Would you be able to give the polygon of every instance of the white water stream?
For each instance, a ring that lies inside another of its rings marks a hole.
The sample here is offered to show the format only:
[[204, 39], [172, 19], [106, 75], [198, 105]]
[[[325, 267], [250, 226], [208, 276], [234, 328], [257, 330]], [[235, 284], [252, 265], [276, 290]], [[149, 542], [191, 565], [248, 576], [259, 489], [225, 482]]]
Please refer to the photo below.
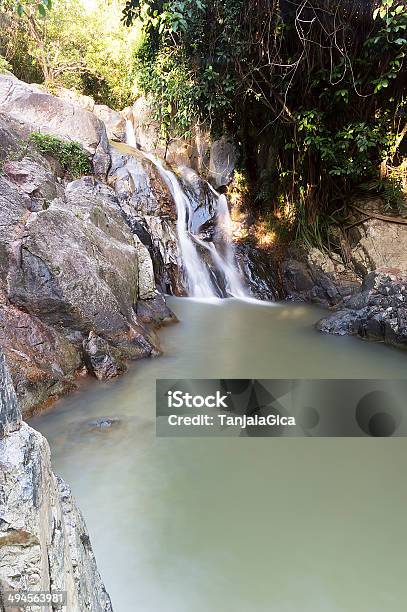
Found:
[[219, 194], [208, 184], [216, 213], [216, 233], [221, 243], [223, 253], [221, 254], [215, 244], [204, 240], [193, 234], [191, 228], [194, 211], [189, 197], [175, 173], [164, 167], [163, 163], [151, 153], [140, 150], [137, 143], [132, 123], [128, 120], [126, 124], [126, 143], [130, 146], [137, 149], [155, 165], [170, 191], [176, 205], [177, 213], [177, 230], [180, 253], [186, 276], [188, 296], [196, 298], [210, 298], [219, 297], [219, 293], [211, 278], [208, 267], [197, 248], [197, 244], [208, 251], [215, 267], [223, 277], [228, 295], [242, 298], [247, 296], [236, 263], [232, 240], [232, 223], [226, 196]]

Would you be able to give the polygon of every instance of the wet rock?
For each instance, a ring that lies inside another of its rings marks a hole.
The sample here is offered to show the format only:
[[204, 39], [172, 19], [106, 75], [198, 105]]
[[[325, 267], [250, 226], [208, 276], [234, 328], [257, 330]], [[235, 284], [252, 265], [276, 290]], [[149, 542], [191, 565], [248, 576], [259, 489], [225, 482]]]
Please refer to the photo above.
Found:
[[163, 296], [158, 293], [155, 298], [146, 300], [139, 300], [137, 303], [137, 308], [136, 310], [138, 319], [146, 324], [150, 324], [154, 322], [158, 322], [162, 325], [177, 321], [177, 319], [173, 312], [169, 309]]
[[117, 418], [107, 417], [101, 417], [95, 420], [87, 422], [87, 429], [92, 432], [97, 431], [103, 432], [104, 431], [109, 431], [120, 426], [121, 420]]
[[382, 269], [369, 274], [363, 283], [361, 291], [345, 301], [340, 307], [339, 311], [323, 319], [317, 323], [317, 329], [323, 333], [341, 335], [350, 334], [373, 340], [377, 340], [401, 348], [407, 348], [407, 273], [394, 269]]
[[176, 212], [174, 203], [168, 188], [160, 176], [154, 164], [135, 150], [123, 145], [118, 149], [117, 145], [111, 147], [111, 156], [112, 162], [108, 177], [108, 183], [113, 186], [122, 208], [129, 220], [143, 216], [152, 215], [160, 216], [164, 215], [176, 220]]
[[238, 243], [235, 247], [237, 261], [242, 274], [246, 280], [246, 284], [249, 294], [254, 297], [261, 300], [274, 301], [283, 297], [280, 286], [277, 261], [274, 262], [271, 254], [254, 247], [248, 243]]
[[191, 207], [191, 215], [189, 221], [189, 227], [192, 234], [207, 234], [207, 237], [212, 237], [215, 229], [217, 206], [216, 196], [210, 189], [207, 183], [193, 170], [184, 166], [179, 169], [181, 182], [189, 199]]
[[83, 342], [83, 348], [85, 359], [85, 363], [92, 374], [99, 380], [107, 380], [115, 377], [127, 370], [126, 365], [121, 352], [113, 347], [105, 340], [91, 331], [88, 336]]
[[73, 500], [69, 486], [52, 473], [49, 447], [44, 437], [21, 421], [15, 394], [5, 365], [3, 355], [0, 350], [0, 542], [2, 553], [0, 563], [0, 583], [3, 590], [30, 591], [67, 591], [67, 609], [94, 612], [112, 612], [111, 602], [98, 572], [88, 533], [81, 514]]

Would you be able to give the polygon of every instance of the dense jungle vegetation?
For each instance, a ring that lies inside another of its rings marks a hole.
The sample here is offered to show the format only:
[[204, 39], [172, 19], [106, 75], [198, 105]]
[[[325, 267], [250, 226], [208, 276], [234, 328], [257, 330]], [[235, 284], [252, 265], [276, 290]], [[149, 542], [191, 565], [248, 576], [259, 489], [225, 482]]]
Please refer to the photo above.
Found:
[[238, 187], [247, 194], [252, 209], [283, 229], [295, 227], [305, 240], [320, 238], [331, 221], [340, 219], [345, 198], [356, 190], [381, 194], [391, 214], [403, 212], [405, 204], [402, 191], [406, 181], [405, 137], [407, 129], [406, 94], [407, 6], [405, 0], [128, 0], [124, 7], [113, 0], [100, 0], [95, 11], [75, 0], [43, 0], [43, 4], [22, 0], [16, 11], [13, 1], [3, 2], [1, 45], [3, 58], [19, 78], [74, 88], [112, 106], [122, 107], [142, 93], [150, 99], [164, 139], [188, 135], [196, 121], [210, 130], [215, 137], [226, 132], [239, 145], [241, 156]]

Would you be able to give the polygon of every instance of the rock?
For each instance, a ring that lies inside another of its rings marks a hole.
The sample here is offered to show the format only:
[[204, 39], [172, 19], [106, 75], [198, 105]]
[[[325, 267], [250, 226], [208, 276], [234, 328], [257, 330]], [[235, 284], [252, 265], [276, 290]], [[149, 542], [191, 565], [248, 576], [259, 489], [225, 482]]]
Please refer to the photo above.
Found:
[[161, 325], [177, 321], [176, 317], [168, 307], [162, 295], [158, 294], [155, 298], [146, 300], [139, 300], [137, 303], [137, 316], [139, 320], [146, 324], [157, 323], [158, 321]]
[[86, 110], [94, 113], [95, 107], [95, 103], [94, 99], [90, 96], [85, 95], [81, 94], [76, 91], [58, 86], [57, 91], [57, 96], [62, 99], [73, 103], [80, 106]]
[[30, 217], [26, 225], [26, 234], [21, 242], [21, 250], [18, 268], [10, 270], [9, 290], [11, 303], [42, 319], [45, 323], [74, 329], [86, 333], [92, 330], [96, 333], [119, 343], [132, 335], [132, 330], [137, 324], [133, 308], [137, 298], [139, 269], [138, 260], [133, 238], [120, 213], [113, 191], [106, 186], [85, 177], [69, 184], [65, 192], [66, 200], [55, 199], [48, 209]]
[[136, 234], [134, 237], [135, 245], [138, 261], [138, 298], [141, 300], [153, 299], [157, 292], [153, 265], [151, 257], [147, 247], [140, 240]]
[[131, 224], [132, 219], [147, 215], [166, 216], [176, 219], [175, 205], [169, 190], [160, 176], [154, 164], [140, 153], [125, 145], [115, 145], [110, 148], [112, 162], [108, 177], [108, 183], [113, 186], [122, 208]]
[[12, 381], [7, 368], [3, 351], [0, 348], [0, 439], [19, 429], [21, 422], [21, 414], [17, 399], [12, 383]]
[[[161, 291], [179, 295], [185, 293], [180, 268], [180, 259], [177, 236], [175, 203], [168, 188], [153, 163], [135, 150], [125, 145], [114, 145], [111, 149], [112, 165], [109, 172], [108, 181], [113, 187], [126, 221], [134, 234], [147, 249], [154, 274], [155, 283]], [[136, 239], [136, 248], [145, 264], [145, 281], [140, 277], [139, 286], [144, 288], [138, 296], [143, 299], [150, 299], [154, 297], [155, 290], [146, 251], [140, 248]]]
[[88, 533], [83, 518], [72, 497], [69, 487], [52, 473], [49, 446], [44, 437], [21, 421], [17, 400], [0, 350], [0, 543], [2, 551], [0, 563], [0, 582], [3, 591], [67, 591], [67, 609], [73, 612], [112, 612], [111, 602], [98, 572]]
[[346, 273], [343, 264], [335, 262], [326, 254], [316, 249], [312, 249], [307, 253], [292, 249], [280, 267], [282, 278], [283, 289], [286, 299], [297, 301], [311, 302], [325, 306], [334, 306], [355, 293], [360, 288], [360, 282], [355, 274], [350, 271]]
[[225, 137], [224, 137], [219, 140], [214, 142], [211, 147], [210, 152], [209, 172], [208, 179], [215, 189], [228, 186], [232, 180], [237, 160], [237, 150], [234, 144]]
[[178, 170], [183, 188], [188, 196], [191, 205], [190, 228], [191, 233], [197, 235], [201, 233], [207, 233], [211, 238], [214, 231], [216, 220], [217, 207], [216, 196], [212, 192], [207, 182], [200, 177], [195, 171], [188, 167], [182, 166]]
[[125, 141], [125, 120], [122, 114], [109, 108], [107, 105], [94, 105], [93, 112], [105, 125], [108, 138], [114, 141]]
[[340, 307], [339, 311], [330, 316], [323, 319], [317, 323], [317, 329], [324, 333], [342, 335], [348, 334], [379, 341], [401, 348], [407, 348], [407, 273], [396, 269], [382, 269], [369, 274], [363, 283], [361, 291], [345, 301]]
[[108, 344], [108, 342], [93, 332], [90, 332], [87, 339], [83, 340], [83, 349], [85, 357], [85, 362], [89, 371], [93, 373], [98, 380], [107, 380], [115, 377], [122, 373], [127, 369], [121, 352]]
[[117, 418], [107, 417], [102, 417], [92, 421], [90, 421], [86, 424], [88, 431], [109, 431], [120, 426], [121, 420]]
[[357, 228], [357, 234], [356, 243], [352, 250], [352, 261], [356, 268], [364, 275], [383, 267], [395, 267], [403, 270], [407, 268], [407, 225], [401, 225], [382, 221], [374, 219], [370, 219]]
[[254, 247], [248, 243], [237, 243], [235, 247], [237, 262], [242, 274], [246, 280], [246, 285], [251, 296], [260, 300], [273, 301], [283, 297], [278, 276], [278, 266], [276, 261], [273, 261], [271, 254]]
[[55, 176], [51, 169], [51, 165], [42, 158], [41, 162], [25, 156], [22, 160], [5, 162], [3, 167], [5, 175], [15, 184], [19, 186], [20, 190], [30, 196], [31, 200], [30, 209], [35, 212], [47, 207], [56, 197], [62, 197], [64, 193], [63, 186], [55, 180]]
[[[138, 299], [153, 299], [157, 295], [152, 261], [148, 250], [129, 229], [113, 189], [88, 176], [68, 184], [58, 180], [47, 160], [20, 141], [14, 120], [0, 115], [0, 128], [7, 150], [0, 146], [4, 172], [0, 177], [0, 340], [10, 364], [14, 382], [25, 414], [30, 414], [73, 388], [78, 374], [82, 371], [85, 357], [91, 373], [101, 378], [115, 375], [125, 370], [125, 358], [135, 359], [157, 354], [156, 337], [137, 320], [136, 305]], [[98, 339], [98, 353], [90, 358], [89, 336], [92, 332]], [[6, 159], [9, 151], [14, 161]], [[161, 317], [155, 322], [161, 325]]]
[[183, 165], [192, 168], [200, 174], [206, 177], [209, 171], [210, 159], [211, 138], [209, 132], [203, 129], [198, 123], [192, 126], [190, 130], [191, 134], [190, 138], [175, 138], [166, 143], [161, 139], [159, 123], [155, 120], [153, 111], [148, 101], [144, 97], [139, 97], [131, 108], [124, 109], [122, 113], [124, 117], [132, 122], [134, 129], [136, 141], [139, 147], [145, 151], [151, 152], [175, 166]]
[[0, 303], [0, 343], [6, 355], [13, 378], [14, 385], [18, 393], [20, 404], [26, 417], [36, 409], [46, 405], [74, 388], [76, 376], [82, 364], [82, 356], [79, 347], [74, 344], [60, 331], [44, 324], [39, 318], [22, 311], [9, 303], [3, 297], [3, 304]]
[[79, 142], [93, 158], [95, 173], [98, 177], [105, 177], [110, 161], [108, 149], [108, 141], [104, 124], [92, 113], [73, 103], [51, 95], [36, 86], [25, 84], [10, 74], [0, 75], [0, 111], [7, 114], [12, 118], [20, 122], [24, 127], [26, 137], [31, 131], [38, 131], [65, 139]]

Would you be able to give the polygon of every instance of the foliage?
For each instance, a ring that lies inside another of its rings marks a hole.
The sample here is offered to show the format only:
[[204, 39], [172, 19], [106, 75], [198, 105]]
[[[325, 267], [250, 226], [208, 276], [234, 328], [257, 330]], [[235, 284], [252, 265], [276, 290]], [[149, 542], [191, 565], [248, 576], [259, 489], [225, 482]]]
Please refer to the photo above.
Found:
[[407, 13], [403, 0], [371, 0], [339, 3], [332, 0], [199, 0], [128, 0], [124, 10], [124, 18], [127, 23], [140, 22], [144, 37], [135, 57], [135, 70], [138, 87], [152, 100], [167, 139], [173, 134], [186, 133], [194, 119], [206, 123], [214, 133], [229, 131], [241, 145], [242, 155], [256, 196], [252, 199], [260, 209], [279, 210], [282, 201], [296, 207], [298, 219], [311, 226], [321, 212], [328, 215], [356, 185], [377, 178], [381, 163], [392, 163], [399, 153], [407, 110], [403, 85], [407, 46]]
[[24, 9], [19, 18], [15, 13], [13, 4], [4, 10], [3, 19], [5, 26], [0, 34], [0, 45], [16, 76], [25, 81], [43, 82], [52, 89], [62, 86], [93, 96], [96, 102], [121, 108], [133, 100], [131, 75], [132, 61], [132, 48], [137, 46], [137, 29], [128, 30], [121, 22], [121, 6], [118, 0], [99, 0], [94, 10], [88, 10], [80, 0], [54, 0], [53, 4], [48, 0], [46, 14], [38, 10], [38, 3], [25, 0]]
[[41, 154], [52, 156], [60, 162], [62, 169], [73, 178], [78, 178], [83, 175], [91, 174], [91, 164], [88, 156], [78, 141], [65, 142], [56, 137], [36, 132], [30, 134], [30, 140]]
[[406, 201], [403, 189], [403, 185], [401, 179], [397, 178], [387, 177], [385, 178], [380, 178], [374, 179], [366, 183], [360, 185], [361, 190], [370, 194], [378, 195], [383, 201], [385, 210], [389, 212], [406, 213]]
[[0, 56], [0, 74], [4, 73], [11, 70], [11, 66], [7, 60], [1, 55]]

